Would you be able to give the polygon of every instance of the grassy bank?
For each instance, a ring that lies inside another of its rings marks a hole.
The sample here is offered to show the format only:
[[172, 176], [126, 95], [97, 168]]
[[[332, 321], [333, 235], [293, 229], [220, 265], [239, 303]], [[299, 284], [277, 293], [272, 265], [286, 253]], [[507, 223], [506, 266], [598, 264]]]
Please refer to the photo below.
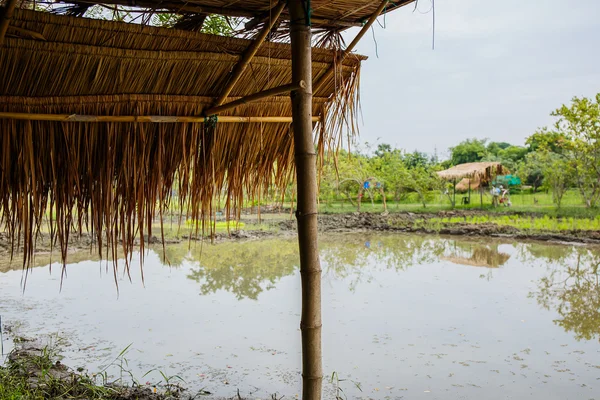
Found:
[[445, 227], [468, 225], [472, 225], [493, 224], [501, 227], [506, 226], [514, 228], [520, 231], [531, 233], [544, 232], [573, 232], [600, 231], [600, 215], [593, 218], [557, 217], [546, 215], [540, 217], [536, 216], [515, 214], [511, 215], [499, 215], [490, 214], [486, 215], [480, 215], [449, 217], [437, 217], [426, 219], [419, 219], [415, 221], [415, 226], [429, 227], [432, 229], [441, 229]]
[[[578, 192], [571, 190], [566, 193], [559, 209], [554, 202], [551, 193], [519, 193], [511, 195], [512, 207], [493, 207], [491, 203], [491, 196], [484, 194], [482, 207], [478, 193], [472, 193], [470, 204], [461, 204], [462, 197], [468, 197], [468, 194], [457, 194], [455, 210], [483, 210], [488, 213], [503, 213], [508, 210], [513, 212], [530, 213], [555, 217], [593, 218], [600, 215], [600, 208], [589, 208], [585, 207]], [[418, 200], [415, 195], [411, 194], [401, 201], [397, 202], [388, 199], [387, 206], [388, 212], [403, 212], [428, 213], [452, 210], [451, 204], [447, 196], [442, 196], [438, 194], [432, 194], [424, 207]], [[330, 214], [355, 212], [357, 209], [356, 204], [351, 204], [348, 200], [327, 201], [320, 201], [319, 212]], [[372, 203], [369, 198], [364, 198], [361, 205], [361, 212], [373, 212], [377, 213], [384, 212], [384, 207], [380, 198]]]
[[170, 381], [175, 379], [162, 375], [164, 381], [159, 382], [153, 386], [137, 384], [135, 378], [132, 386], [124, 385], [122, 377], [109, 383], [108, 367], [115, 366], [121, 368], [121, 375], [133, 377], [130, 372], [125, 369], [127, 363], [124, 357], [128, 347], [104, 370], [92, 375], [73, 371], [59, 361], [59, 355], [53, 347], [47, 346], [41, 346], [25, 339], [15, 338], [16, 348], [8, 355], [6, 365], [0, 367], [0, 400], [44, 400], [48, 399], [101, 400], [154, 400], [189, 399], [209, 393], [201, 391], [194, 395], [184, 393], [185, 389]]

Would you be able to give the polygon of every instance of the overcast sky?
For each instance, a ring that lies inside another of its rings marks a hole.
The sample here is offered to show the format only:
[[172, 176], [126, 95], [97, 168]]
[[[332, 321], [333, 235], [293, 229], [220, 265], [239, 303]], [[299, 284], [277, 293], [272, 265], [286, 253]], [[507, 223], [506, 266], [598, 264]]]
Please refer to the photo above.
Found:
[[566, 0], [435, 0], [435, 50], [431, 49], [432, 27], [431, 0], [419, 0], [419, 11], [413, 12], [414, 6], [410, 5], [386, 15], [386, 29], [375, 24], [376, 47], [371, 31], [366, 34], [356, 51], [370, 57], [363, 64], [361, 78], [361, 100], [364, 122], [361, 126], [360, 142], [388, 143], [410, 151], [417, 149], [431, 154], [436, 148], [441, 157], [445, 156], [449, 147], [465, 139], [476, 137], [522, 145], [526, 137], [538, 128], [551, 122], [550, 112], [575, 96], [591, 96], [600, 91], [600, 0]]

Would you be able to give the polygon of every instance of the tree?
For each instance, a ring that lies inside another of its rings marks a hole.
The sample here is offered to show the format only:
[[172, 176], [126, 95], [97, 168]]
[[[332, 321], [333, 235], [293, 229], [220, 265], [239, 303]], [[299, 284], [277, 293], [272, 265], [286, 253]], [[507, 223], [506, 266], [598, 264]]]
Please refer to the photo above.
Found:
[[487, 146], [487, 152], [495, 156], [498, 156], [500, 151], [512, 146], [509, 143], [505, 142], [490, 142]]
[[481, 140], [477, 139], [468, 139], [455, 146], [450, 148], [452, 164], [457, 165], [461, 164], [481, 161], [487, 154], [486, 139]]
[[361, 211], [362, 198], [365, 192], [369, 195], [372, 203], [374, 202], [373, 197], [373, 187], [365, 188], [364, 183], [368, 181], [379, 181], [373, 174], [369, 158], [365, 155], [357, 154], [350, 154], [343, 151], [339, 155], [337, 170], [339, 174], [339, 180], [337, 184], [338, 189], [353, 205], [352, 196], [355, 193], [357, 197], [357, 212]]
[[426, 153], [417, 151], [410, 153], [405, 153], [404, 158], [404, 162], [408, 168], [412, 168], [420, 166], [425, 167], [429, 165], [430, 159]]
[[560, 154], [564, 152], [566, 143], [568, 139], [563, 133], [551, 131], [546, 127], [545, 127], [538, 130], [532, 135], [527, 138], [525, 142], [528, 146], [529, 152], [544, 151], [548, 151]]
[[379, 143], [377, 150], [375, 150], [375, 155], [378, 157], [382, 157], [386, 154], [392, 152], [392, 148], [391, 145], [385, 143], [381, 143], [380, 145]]
[[201, 30], [204, 33], [223, 36], [233, 36], [235, 28], [235, 26], [239, 24], [239, 19], [227, 17], [214, 14], [216, 15], [209, 15], [205, 20]]
[[541, 163], [545, 184], [552, 190], [554, 203], [560, 208], [563, 196], [573, 182], [573, 172], [570, 163], [566, 156], [550, 152], [541, 153]]
[[593, 99], [573, 97], [570, 106], [564, 105], [554, 111], [551, 115], [559, 118], [554, 126], [557, 134], [567, 138], [565, 148], [572, 153], [572, 165], [576, 182], [587, 207], [595, 207], [600, 195], [600, 93]]
[[416, 192], [424, 208], [426, 207], [426, 203], [431, 200], [432, 190], [438, 189], [441, 183], [439, 178], [432, 169], [421, 166], [417, 166], [408, 170], [409, 176], [409, 187]]
[[542, 186], [544, 177], [543, 172], [543, 162], [541, 158], [542, 152], [530, 152], [521, 163], [519, 163], [516, 169], [517, 174], [521, 176], [524, 182], [532, 187], [533, 193], [536, 193], [539, 187]]
[[386, 193], [392, 193], [394, 201], [398, 204], [404, 193], [409, 189], [411, 177], [405, 164], [401, 150], [395, 149], [385, 153], [374, 162], [378, 163], [374, 167], [377, 171], [385, 187]]

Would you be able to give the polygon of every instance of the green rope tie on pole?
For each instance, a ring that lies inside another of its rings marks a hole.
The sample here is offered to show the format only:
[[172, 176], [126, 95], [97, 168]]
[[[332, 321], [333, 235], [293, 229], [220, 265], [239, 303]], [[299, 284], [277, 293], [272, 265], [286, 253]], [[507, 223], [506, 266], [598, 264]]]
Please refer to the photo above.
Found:
[[307, 0], [306, 15], [306, 25], [310, 27], [312, 26], [312, 24], [311, 20], [313, 9], [312, 11], [311, 4], [311, 0]]

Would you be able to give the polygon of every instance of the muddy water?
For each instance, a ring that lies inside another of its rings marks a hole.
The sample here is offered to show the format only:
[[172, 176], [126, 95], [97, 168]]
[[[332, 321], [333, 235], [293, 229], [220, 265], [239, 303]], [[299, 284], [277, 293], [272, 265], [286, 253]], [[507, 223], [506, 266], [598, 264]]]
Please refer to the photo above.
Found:
[[[337, 386], [329, 381], [334, 372], [342, 380], [338, 385], [349, 398], [466, 399], [530, 398], [535, 399], [600, 399], [600, 250], [588, 247], [401, 235], [364, 234], [331, 236], [322, 238], [324, 371], [327, 375], [326, 398], [334, 398]], [[159, 249], [145, 255], [143, 286], [136, 257], [132, 262], [131, 283], [120, 267], [118, 297], [111, 269], [97, 260], [70, 264], [60, 293], [60, 268], [36, 267], [28, 277], [26, 291], [22, 294], [20, 270], [0, 274], [0, 313], [4, 327], [28, 335], [43, 335], [62, 346], [65, 364], [95, 372], [103, 370], [131, 343], [126, 355], [107, 369], [112, 378], [135, 376], [141, 382], [159, 383], [166, 376], [179, 375], [188, 387], [207, 390], [216, 395], [233, 397], [237, 390], [249, 398], [269, 398], [272, 392], [293, 399], [300, 391], [299, 275], [295, 240], [266, 240], [191, 247], [180, 245], [167, 247], [168, 266]], [[5, 352], [12, 344], [4, 340]]]

